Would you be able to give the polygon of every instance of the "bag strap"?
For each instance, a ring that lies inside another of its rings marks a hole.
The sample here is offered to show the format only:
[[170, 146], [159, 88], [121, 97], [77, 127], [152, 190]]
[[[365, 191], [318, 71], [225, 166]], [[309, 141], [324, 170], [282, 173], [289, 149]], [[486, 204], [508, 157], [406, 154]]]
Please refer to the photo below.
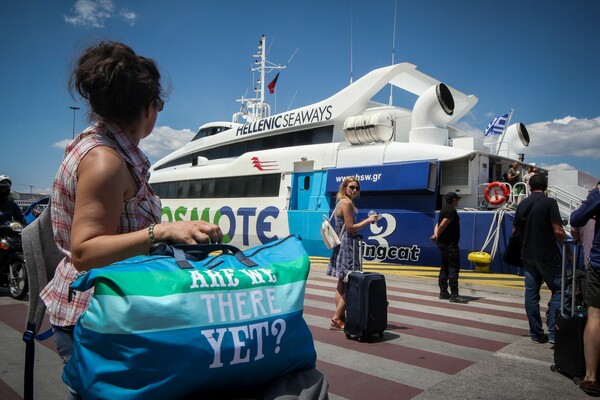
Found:
[[330, 223], [333, 217], [338, 207], [341, 202], [342, 201], [340, 201], [336, 203], [336, 205], [333, 210], [329, 218]]
[[228, 254], [234, 256], [239, 262], [248, 267], [254, 267], [258, 265], [255, 262], [249, 259], [241, 250], [234, 246], [220, 243], [208, 244], [184, 244], [172, 245], [165, 243], [156, 243], [151, 248], [149, 255], [160, 255], [174, 257], [178, 266], [183, 269], [194, 269], [194, 266], [188, 261], [200, 261], [208, 257], [210, 253], [220, 251], [224, 255]]
[[[341, 200], [335, 204], [337, 205], [335, 206], [333, 211], [332, 211], [331, 215], [328, 220], [331, 225], [331, 220], [335, 214], [336, 211], [341, 202]], [[342, 235], [345, 228], [345, 224], [343, 224], [342, 227], [341, 231], [339, 233], [340, 237]], [[335, 227], [334, 230], [335, 232]]]
[[519, 226], [516, 228], [520, 231], [523, 231], [526, 223], [528, 221], [526, 221], [529, 214], [536, 202], [540, 200], [543, 196], [541, 196], [530, 203], [525, 211], [521, 217], [523, 221], [523, 225], [521, 227], [520, 223]]

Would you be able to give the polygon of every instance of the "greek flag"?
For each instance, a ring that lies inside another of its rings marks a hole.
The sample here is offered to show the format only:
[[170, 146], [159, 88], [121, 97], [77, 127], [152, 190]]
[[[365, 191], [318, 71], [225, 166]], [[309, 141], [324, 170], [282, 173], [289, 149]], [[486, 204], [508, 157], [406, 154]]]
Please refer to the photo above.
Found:
[[493, 134], [501, 135], [504, 131], [509, 117], [509, 113], [508, 113], [495, 118], [491, 121], [487, 127], [484, 132], [484, 136], [487, 136]]

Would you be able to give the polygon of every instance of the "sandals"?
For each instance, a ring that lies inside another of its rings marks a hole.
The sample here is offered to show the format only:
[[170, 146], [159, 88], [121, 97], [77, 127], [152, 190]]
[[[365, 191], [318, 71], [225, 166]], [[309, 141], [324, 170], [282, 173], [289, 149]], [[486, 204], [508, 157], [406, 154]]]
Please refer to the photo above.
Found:
[[591, 396], [596, 396], [596, 397], [600, 395], [600, 388], [596, 381], [589, 381], [583, 380], [579, 383], [579, 387], [587, 394]]
[[345, 325], [343, 321], [339, 320], [335, 321], [333, 318], [331, 319], [330, 330], [343, 330]]

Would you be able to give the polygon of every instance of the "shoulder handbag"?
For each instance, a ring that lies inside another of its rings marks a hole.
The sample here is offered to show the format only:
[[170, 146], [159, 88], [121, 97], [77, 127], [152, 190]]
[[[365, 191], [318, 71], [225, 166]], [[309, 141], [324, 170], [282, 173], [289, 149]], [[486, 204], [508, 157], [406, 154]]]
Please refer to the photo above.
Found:
[[[72, 357], [64, 369], [63, 380], [87, 400], [102, 399], [178, 399], [192, 394], [198, 398], [235, 391], [248, 393], [288, 373], [315, 368], [316, 356], [312, 335], [302, 315], [306, 280], [309, 272], [309, 259], [298, 236], [291, 236], [241, 252], [235, 247], [223, 244], [170, 246], [163, 243], [156, 246], [150, 256], [138, 256], [104, 267], [88, 271], [70, 286], [74, 291], [84, 291], [94, 287], [94, 293], [89, 306], [75, 325]], [[221, 253], [208, 255], [214, 251]]]
[[340, 237], [331, 224], [331, 220], [336, 212], [339, 203], [339, 201], [328, 219], [326, 215], [322, 214], [323, 221], [321, 227], [321, 234], [323, 242], [328, 250], [336, 247], [340, 245], [341, 241]]
[[521, 222], [518, 226], [516, 230], [512, 233], [506, 246], [505, 251], [503, 255], [503, 261], [508, 264], [518, 267], [522, 267], [523, 266], [521, 258], [522, 242], [522, 237], [521, 235], [524, 230], [525, 223], [528, 215], [534, 205], [539, 199], [539, 197], [529, 205], [521, 217]]

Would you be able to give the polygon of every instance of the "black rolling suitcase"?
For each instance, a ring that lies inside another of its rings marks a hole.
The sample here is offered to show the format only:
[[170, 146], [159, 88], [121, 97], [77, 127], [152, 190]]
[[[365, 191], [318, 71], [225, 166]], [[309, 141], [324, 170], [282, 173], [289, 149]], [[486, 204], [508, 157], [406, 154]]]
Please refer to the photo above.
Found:
[[[383, 338], [383, 333], [387, 327], [387, 302], [385, 277], [378, 273], [357, 271], [357, 266], [354, 266], [355, 271], [348, 274], [346, 285], [346, 319], [344, 331], [347, 338], [356, 338], [361, 341], [374, 334], [378, 334]], [[359, 234], [354, 236], [354, 246], [359, 248], [359, 259], [362, 263], [362, 238]]]
[[[586, 371], [585, 364], [583, 338], [584, 330], [587, 319], [587, 309], [577, 299], [578, 290], [577, 286], [580, 279], [576, 279], [577, 264], [578, 256], [577, 252], [578, 246], [574, 240], [568, 239], [563, 242], [562, 276], [561, 281], [561, 304], [555, 319], [556, 326], [554, 352], [554, 363], [552, 370], [557, 371], [573, 379], [577, 382], [581, 377], [585, 376]], [[566, 249], [570, 244], [574, 244], [573, 257], [573, 272], [570, 277], [567, 277], [566, 268]], [[565, 299], [568, 292], [570, 299]]]

